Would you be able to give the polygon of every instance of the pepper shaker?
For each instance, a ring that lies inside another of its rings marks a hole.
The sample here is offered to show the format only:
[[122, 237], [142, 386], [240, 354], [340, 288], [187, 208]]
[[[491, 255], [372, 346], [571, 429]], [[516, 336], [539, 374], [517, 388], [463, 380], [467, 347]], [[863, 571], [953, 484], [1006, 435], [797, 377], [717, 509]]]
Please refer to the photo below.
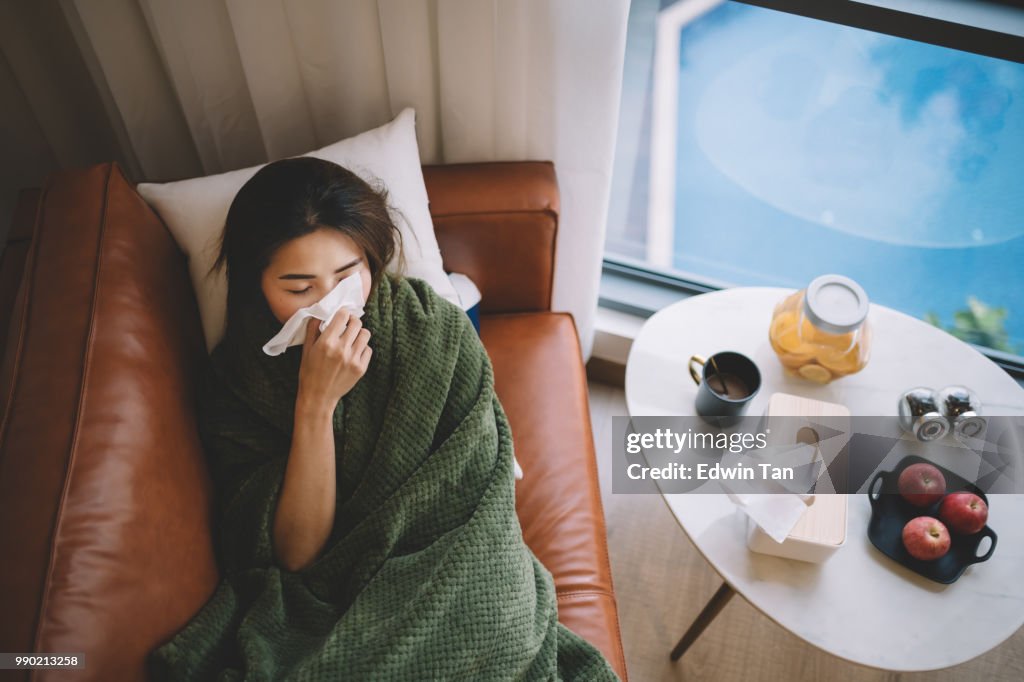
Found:
[[980, 437], [986, 429], [987, 425], [985, 418], [981, 416], [981, 404], [976, 394], [966, 386], [954, 385], [945, 388], [938, 392], [936, 399], [942, 412], [952, 427], [955, 437], [959, 440]]
[[918, 387], [907, 390], [900, 396], [898, 410], [900, 426], [906, 431], [912, 433], [919, 441], [928, 441], [940, 439], [949, 431], [950, 425], [946, 417], [942, 412], [934, 391], [930, 388], [924, 387]]

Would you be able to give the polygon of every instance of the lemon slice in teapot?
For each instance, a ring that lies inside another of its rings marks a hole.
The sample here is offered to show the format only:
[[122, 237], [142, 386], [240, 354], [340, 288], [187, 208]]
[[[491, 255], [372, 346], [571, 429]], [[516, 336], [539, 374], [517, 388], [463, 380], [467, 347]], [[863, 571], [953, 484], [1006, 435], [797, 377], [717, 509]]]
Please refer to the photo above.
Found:
[[826, 383], [832, 379], [832, 375], [828, 370], [821, 366], [816, 364], [809, 364], [799, 368], [798, 373], [804, 378], [817, 383]]
[[827, 351], [819, 354], [818, 361], [822, 366], [838, 375], [854, 373], [861, 368], [860, 348], [857, 343], [851, 348], [845, 352]]
[[782, 351], [796, 355], [808, 354], [812, 348], [803, 342], [797, 328], [797, 315], [792, 312], [783, 312], [771, 323], [770, 337]]

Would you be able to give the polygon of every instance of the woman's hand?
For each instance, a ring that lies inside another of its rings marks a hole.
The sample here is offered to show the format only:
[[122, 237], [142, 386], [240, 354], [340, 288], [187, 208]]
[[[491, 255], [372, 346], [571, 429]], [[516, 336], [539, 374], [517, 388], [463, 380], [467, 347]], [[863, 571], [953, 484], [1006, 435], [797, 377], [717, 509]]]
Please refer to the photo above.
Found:
[[368, 345], [370, 331], [362, 327], [361, 320], [342, 308], [336, 313], [324, 332], [319, 331], [320, 320], [315, 318], [308, 319], [299, 375], [297, 401], [309, 407], [323, 409], [333, 412], [339, 400], [350, 391], [366, 371], [373, 349]]

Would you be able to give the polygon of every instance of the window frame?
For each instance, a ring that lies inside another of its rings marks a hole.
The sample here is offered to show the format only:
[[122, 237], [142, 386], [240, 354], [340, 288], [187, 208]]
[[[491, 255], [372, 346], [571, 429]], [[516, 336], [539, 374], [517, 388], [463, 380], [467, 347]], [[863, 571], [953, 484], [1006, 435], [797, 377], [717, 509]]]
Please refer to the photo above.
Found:
[[[981, 27], [852, 0], [723, 0], [736, 2], [946, 47], [1024, 64], [1024, 36], [998, 32]], [[600, 306], [646, 318], [668, 303], [689, 296], [720, 290], [729, 286], [697, 274], [658, 267], [639, 260], [611, 254], [604, 250], [599, 301]], [[1024, 357], [971, 343], [966, 342], [1019, 380], [1024, 378]], [[1000, 5], [1021, 9], [1024, 4], [1021, 0], [993, 0]], [[681, 0], [682, 3], [707, 4], [701, 0]]]

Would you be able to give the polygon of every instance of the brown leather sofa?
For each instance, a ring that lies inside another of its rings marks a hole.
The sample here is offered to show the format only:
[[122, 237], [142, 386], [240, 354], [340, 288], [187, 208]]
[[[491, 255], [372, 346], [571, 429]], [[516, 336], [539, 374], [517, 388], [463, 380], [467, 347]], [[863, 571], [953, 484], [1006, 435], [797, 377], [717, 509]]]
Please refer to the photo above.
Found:
[[[54, 174], [42, 189], [23, 191], [0, 267], [0, 329], [9, 329], [0, 375], [0, 652], [84, 652], [85, 668], [77, 671], [40, 670], [16, 674], [15, 679], [143, 680], [143, 656], [186, 623], [212, 593], [219, 578], [211, 544], [211, 489], [197, 432], [192, 398], [197, 366], [205, 347], [185, 260], [165, 227], [114, 163]], [[583, 365], [572, 315], [550, 311], [559, 205], [555, 171], [549, 163], [519, 162], [425, 167], [424, 174], [446, 270], [468, 273], [482, 289], [481, 336], [493, 362], [497, 391], [508, 416], [525, 478], [517, 484], [517, 507], [526, 542], [556, 578], [560, 621], [599, 647], [625, 681], [626, 674], [608, 559]]]

